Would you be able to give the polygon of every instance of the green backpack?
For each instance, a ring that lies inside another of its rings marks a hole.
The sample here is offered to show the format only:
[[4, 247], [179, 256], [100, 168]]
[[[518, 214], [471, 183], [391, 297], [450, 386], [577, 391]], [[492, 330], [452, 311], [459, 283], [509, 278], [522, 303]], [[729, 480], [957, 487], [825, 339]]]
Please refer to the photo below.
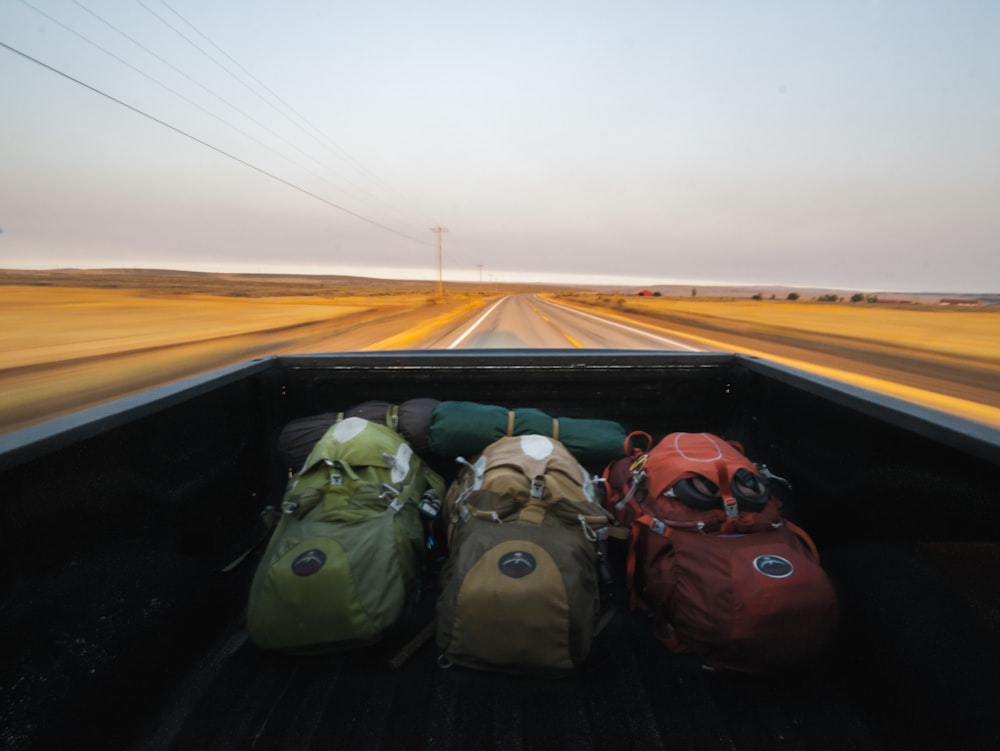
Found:
[[374, 643], [405, 615], [417, 598], [426, 540], [419, 506], [427, 501], [433, 505], [444, 493], [444, 481], [415, 454], [406, 440], [393, 429], [354, 416], [333, 424], [313, 448], [300, 471], [290, 481], [283, 499], [280, 518], [254, 577], [249, 597], [248, 628], [252, 640], [263, 648], [299, 653], [342, 650]]
[[446, 501], [450, 555], [442, 570], [437, 622], [437, 643], [442, 652], [440, 663], [503, 672], [557, 676], [569, 672], [587, 659], [593, 638], [608, 613], [608, 581], [603, 575], [605, 541], [614, 524], [595, 497], [597, 479], [590, 476], [561, 443], [542, 435], [505, 437], [487, 447], [474, 463], [466, 463], [450, 487]]

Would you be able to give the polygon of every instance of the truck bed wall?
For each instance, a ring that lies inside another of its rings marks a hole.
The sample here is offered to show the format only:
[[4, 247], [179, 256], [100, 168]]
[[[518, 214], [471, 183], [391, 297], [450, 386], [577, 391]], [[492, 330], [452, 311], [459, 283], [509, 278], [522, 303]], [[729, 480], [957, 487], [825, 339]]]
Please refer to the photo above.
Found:
[[[997, 550], [1000, 511], [995, 486], [1000, 454], [998, 432], [747, 358], [713, 354], [481, 352], [357, 354], [271, 358], [184, 382], [0, 438], [2, 565], [4, 747], [27, 748], [68, 739], [99, 739], [109, 748], [136, 738], [197, 659], [240, 617], [251, 566], [227, 576], [219, 571], [262, 534], [256, 514], [279, 497], [288, 474], [276, 457], [277, 432], [290, 419], [377, 399], [398, 403], [417, 396], [542, 409], [553, 416], [610, 418], [658, 437], [672, 431], [711, 431], [744, 443], [748, 453], [794, 484], [787, 512], [810, 531], [857, 599], [847, 602], [844, 634], [859, 662], [882, 654], [868, 691], [900, 689], [913, 677], [905, 667], [928, 634], [893, 644], [894, 613], [875, 624], [871, 615], [894, 598], [921, 594], [901, 586], [897, 569], [911, 564], [885, 555], [885, 542], [907, 549], [917, 546], [937, 564], [926, 586], [961, 612], [961, 619], [927, 626], [956, 629], [968, 640], [995, 637]], [[445, 474], [451, 471], [450, 459], [432, 458]], [[966, 574], [953, 586], [954, 571]]]

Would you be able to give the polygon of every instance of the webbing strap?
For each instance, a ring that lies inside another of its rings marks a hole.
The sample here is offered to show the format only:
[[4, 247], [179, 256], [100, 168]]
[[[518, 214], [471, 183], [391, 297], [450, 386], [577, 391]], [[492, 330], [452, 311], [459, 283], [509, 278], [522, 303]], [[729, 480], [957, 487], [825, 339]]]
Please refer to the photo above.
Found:
[[626, 568], [626, 585], [629, 592], [630, 600], [630, 608], [634, 610], [641, 609], [645, 609], [645, 605], [638, 596], [635, 590], [636, 548], [640, 532], [639, 525], [633, 525], [631, 529], [631, 538], [629, 542], [628, 553]]
[[652, 532], [665, 538], [670, 536], [673, 528], [661, 520], [646, 514], [635, 519], [635, 523], [646, 527]]
[[552, 439], [558, 441], [559, 437], [559, 423], [558, 418], [552, 417]]
[[633, 610], [638, 609], [646, 609], [646, 605], [642, 601], [636, 592], [634, 584], [636, 565], [636, 549], [641, 529], [643, 527], [665, 538], [669, 537], [673, 528], [645, 512], [633, 499], [631, 503], [638, 513], [631, 527], [631, 538], [629, 544], [626, 568], [626, 581], [630, 596], [630, 606]]
[[393, 669], [398, 669], [425, 643], [434, 635], [436, 628], [436, 621], [432, 620], [427, 624], [392, 656], [387, 661], [388, 666]]
[[505, 436], [512, 436], [513, 434], [515, 422], [515, 410], [508, 410], [508, 419], [506, 431]]
[[[262, 536], [246, 551], [220, 570], [225, 574], [232, 571], [240, 566], [243, 562], [272, 536], [272, 533], [277, 534], [276, 530], [280, 527], [282, 530], [287, 523], [287, 519], [291, 517], [291, 514], [281, 514], [279, 519], [276, 524], [265, 522], [266, 530]], [[262, 518], [269, 512], [266, 508], [262, 514]]]
[[616, 614], [616, 610], [612, 607], [608, 607], [601, 615], [595, 625], [593, 635], [595, 637], [602, 632], [605, 627], [611, 622]]
[[630, 531], [627, 527], [611, 526], [603, 527], [606, 531], [607, 536], [614, 539], [625, 540], [630, 539]]

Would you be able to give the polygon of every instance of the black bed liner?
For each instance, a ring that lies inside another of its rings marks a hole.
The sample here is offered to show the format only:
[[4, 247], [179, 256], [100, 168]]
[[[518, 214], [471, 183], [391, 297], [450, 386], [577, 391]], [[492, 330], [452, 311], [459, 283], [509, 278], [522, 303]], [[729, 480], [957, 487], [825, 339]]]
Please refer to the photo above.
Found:
[[[241, 622], [235, 622], [165, 705], [168, 711], [145, 729], [148, 735], [136, 748], [218, 751], [245, 749], [595, 749], [872, 749], [984, 749], [996, 747], [996, 679], [998, 663], [995, 638], [972, 621], [966, 609], [919, 551], [871, 545], [828, 550], [824, 558], [847, 610], [837, 652], [825, 668], [799, 675], [755, 676], [708, 670], [695, 657], [672, 655], [653, 638], [646, 616], [623, 609], [596, 639], [589, 661], [571, 677], [552, 681], [439, 666], [433, 639], [425, 642], [398, 668], [391, 664], [423, 621], [417, 617], [405, 633], [361, 652], [303, 658], [269, 654], [248, 642]], [[919, 663], [907, 663], [922, 644], [934, 645]], [[865, 592], [852, 590], [852, 580], [864, 577]]]
[[[988, 429], [743, 357], [698, 354], [486, 352], [294, 357], [258, 361], [1, 438], [3, 575], [0, 746], [6, 749], [50, 748], [219, 749], [786, 749], [994, 749], [1000, 744], [996, 713], [1000, 659], [998, 508], [995, 478], [1000, 464], [1000, 436]], [[645, 615], [627, 610], [619, 574], [617, 615], [596, 639], [588, 662], [568, 679], [546, 680], [439, 667], [433, 639], [422, 642], [398, 668], [389, 663], [433, 617], [437, 569], [429, 567], [418, 611], [385, 642], [357, 652], [302, 658], [266, 653], [248, 642], [242, 618], [254, 559], [227, 575], [220, 569], [260, 536], [256, 512], [279, 495], [288, 472], [274, 462], [276, 434], [288, 419], [375, 398], [398, 401], [418, 395], [541, 408], [558, 415], [614, 417], [628, 428], [710, 430], [743, 440], [749, 451], [795, 481], [789, 513], [814, 535], [837, 590], [842, 612], [837, 648], [828, 666], [805, 675], [753, 676], [706, 670], [696, 658], [671, 654], [654, 639]]]

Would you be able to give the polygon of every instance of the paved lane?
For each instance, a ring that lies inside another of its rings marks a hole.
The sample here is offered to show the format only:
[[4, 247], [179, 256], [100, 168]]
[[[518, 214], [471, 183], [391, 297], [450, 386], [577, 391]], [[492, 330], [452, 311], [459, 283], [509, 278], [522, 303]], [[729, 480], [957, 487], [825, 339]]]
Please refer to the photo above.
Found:
[[503, 298], [491, 305], [450, 339], [437, 342], [436, 346], [452, 349], [459, 348], [561, 348], [671, 350], [694, 351], [700, 349], [693, 341], [678, 337], [668, 337], [649, 328], [612, 321], [528, 295], [516, 295]]

